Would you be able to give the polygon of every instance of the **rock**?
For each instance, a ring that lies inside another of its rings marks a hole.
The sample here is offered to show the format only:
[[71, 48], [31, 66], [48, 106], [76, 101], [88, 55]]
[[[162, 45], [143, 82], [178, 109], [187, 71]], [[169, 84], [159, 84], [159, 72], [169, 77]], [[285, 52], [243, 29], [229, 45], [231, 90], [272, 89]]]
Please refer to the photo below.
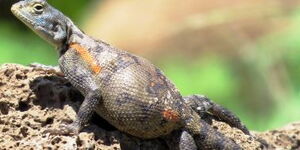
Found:
[[[79, 107], [84, 97], [65, 79], [47, 72], [30, 67], [14, 64], [5, 64], [0, 67], [0, 145], [1, 149], [88, 149], [111, 150], [125, 149], [164, 150], [168, 148], [162, 139], [142, 140], [132, 137], [120, 132], [96, 114], [89, 125], [78, 135], [50, 135], [47, 130], [52, 129], [56, 129], [62, 124], [66, 124], [70, 123], [74, 120]], [[299, 149], [300, 145], [300, 123], [295, 123], [278, 130], [270, 131], [262, 133], [255, 132], [254, 134], [270, 143], [270, 148], [285, 149]], [[245, 149], [260, 149], [261, 144], [252, 137], [243, 134], [240, 130], [232, 128], [223, 122], [213, 121], [212, 126], [227, 136], [233, 139]]]
[[266, 141], [270, 144], [270, 149], [285, 149], [300, 150], [300, 122], [293, 122], [295, 123], [291, 123], [280, 129], [279, 129], [268, 131], [261, 133], [256, 132], [255, 135]]

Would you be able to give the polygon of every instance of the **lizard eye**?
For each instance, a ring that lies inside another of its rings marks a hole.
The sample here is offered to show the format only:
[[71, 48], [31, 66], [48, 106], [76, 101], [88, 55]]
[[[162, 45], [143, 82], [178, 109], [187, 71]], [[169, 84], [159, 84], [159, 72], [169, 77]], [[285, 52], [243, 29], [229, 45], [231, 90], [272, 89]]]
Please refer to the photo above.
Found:
[[42, 4], [35, 4], [33, 7], [35, 12], [38, 13], [42, 13], [43, 12], [43, 8], [44, 8]]

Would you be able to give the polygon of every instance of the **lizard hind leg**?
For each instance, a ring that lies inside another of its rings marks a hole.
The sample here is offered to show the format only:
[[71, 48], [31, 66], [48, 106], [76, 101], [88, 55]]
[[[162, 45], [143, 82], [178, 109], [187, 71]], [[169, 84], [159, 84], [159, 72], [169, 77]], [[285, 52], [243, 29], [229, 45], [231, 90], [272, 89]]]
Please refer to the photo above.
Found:
[[200, 149], [205, 149], [224, 150], [241, 150], [242, 148], [232, 140], [230, 138], [226, 137], [221, 133], [212, 128], [210, 125], [203, 120], [194, 116], [194, 117], [185, 120], [185, 124], [184, 129], [185, 130], [192, 136], [199, 150]]
[[192, 136], [187, 132], [186, 131], [182, 131], [181, 136], [180, 134], [179, 149], [182, 150], [197, 150], [197, 147], [195, 142]]
[[167, 144], [169, 149], [172, 150], [198, 150], [194, 140], [193, 138], [187, 131], [183, 130], [175, 130], [170, 134], [164, 137], [163, 138]]
[[250, 135], [250, 133], [249, 131], [244, 124], [242, 124], [240, 120], [234, 113], [223, 107], [215, 103], [205, 96], [201, 95], [192, 95], [184, 97], [184, 101], [195, 111], [201, 116], [207, 113], [207, 112], [211, 114], [219, 119], [224, 122], [228, 124], [232, 127], [235, 127], [239, 129], [243, 132], [248, 135]]

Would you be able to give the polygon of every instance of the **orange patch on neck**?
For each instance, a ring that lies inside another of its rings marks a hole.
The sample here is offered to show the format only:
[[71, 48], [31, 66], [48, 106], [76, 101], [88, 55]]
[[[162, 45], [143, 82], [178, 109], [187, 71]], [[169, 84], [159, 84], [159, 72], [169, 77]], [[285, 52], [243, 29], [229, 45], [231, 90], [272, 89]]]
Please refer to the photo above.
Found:
[[96, 74], [98, 74], [101, 70], [102, 69], [101, 66], [99, 66], [96, 62], [96, 61], [87, 49], [81, 46], [80, 44], [76, 43], [71, 43], [70, 46], [70, 48], [72, 48], [76, 50], [79, 54], [82, 59], [87, 63], [92, 71]]
[[178, 122], [180, 118], [180, 117], [179, 113], [171, 109], [167, 109], [163, 111], [162, 114], [165, 119], [168, 120], [175, 122]]

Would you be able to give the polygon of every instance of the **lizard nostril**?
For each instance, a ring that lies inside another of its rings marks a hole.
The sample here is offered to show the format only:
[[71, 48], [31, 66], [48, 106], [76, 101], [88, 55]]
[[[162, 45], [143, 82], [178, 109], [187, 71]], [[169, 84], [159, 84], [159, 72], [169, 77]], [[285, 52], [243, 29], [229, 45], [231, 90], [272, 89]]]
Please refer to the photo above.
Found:
[[11, 10], [12, 12], [16, 12], [17, 10], [22, 8], [23, 6], [22, 5], [14, 4], [13, 6], [12, 4]]

